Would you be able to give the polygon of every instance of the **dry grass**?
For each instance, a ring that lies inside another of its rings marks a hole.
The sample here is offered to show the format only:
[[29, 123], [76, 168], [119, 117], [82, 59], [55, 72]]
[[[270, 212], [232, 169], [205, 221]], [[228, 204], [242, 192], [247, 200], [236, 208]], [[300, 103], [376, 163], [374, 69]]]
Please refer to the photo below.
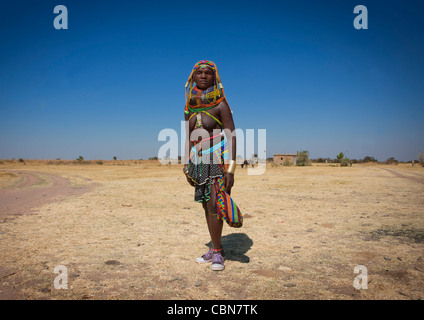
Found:
[[[42, 161], [25, 161], [25, 165], [16, 163], [4, 163], [0, 169], [16, 169], [50, 173], [68, 178], [75, 186], [95, 182], [100, 185], [91, 192], [44, 205], [31, 214], [6, 219], [0, 226], [0, 298], [33, 299], [424, 299], [424, 278], [423, 245], [424, 225], [423, 214], [424, 168], [419, 167], [378, 165], [345, 167], [314, 166], [306, 167], [269, 167], [263, 176], [249, 176], [238, 166], [232, 196], [245, 215], [245, 224], [240, 230], [224, 226], [223, 241], [228, 256], [225, 272], [212, 272], [208, 266], [196, 264], [194, 258], [204, 253], [209, 240], [201, 205], [193, 202], [193, 190], [185, 180], [180, 165], [159, 166], [155, 161], [119, 162], [106, 162], [102, 165], [48, 164]], [[69, 282], [67, 291], [53, 288], [54, 269], [58, 264], [68, 267]], [[358, 264], [368, 267], [368, 289], [358, 290], [353, 289], [354, 269]], [[14, 177], [1, 174], [0, 188], [15, 183]]]
[[21, 180], [17, 174], [10, 172], [0, 172], [0, 190], [4, 188], [10, 187], [15, 185], [22, 181]]

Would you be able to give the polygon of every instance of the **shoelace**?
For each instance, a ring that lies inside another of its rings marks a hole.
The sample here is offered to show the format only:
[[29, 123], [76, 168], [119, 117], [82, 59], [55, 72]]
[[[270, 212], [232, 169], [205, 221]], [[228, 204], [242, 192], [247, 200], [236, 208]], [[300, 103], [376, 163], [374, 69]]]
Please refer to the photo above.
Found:
[[224, 259], [222, 255], [220, 254], [222, 253], [216, 253], [213, 255], [213, 259], [212, 263], [215, 264], [215, 263], [219, 264], [223, 264], [224, 263]]
[[208, 253], [205, 254], [201, 257], [205, 260], [209, 260], [211, 258], [211, 254], [213, 258], [212, 249], [209, 249]]

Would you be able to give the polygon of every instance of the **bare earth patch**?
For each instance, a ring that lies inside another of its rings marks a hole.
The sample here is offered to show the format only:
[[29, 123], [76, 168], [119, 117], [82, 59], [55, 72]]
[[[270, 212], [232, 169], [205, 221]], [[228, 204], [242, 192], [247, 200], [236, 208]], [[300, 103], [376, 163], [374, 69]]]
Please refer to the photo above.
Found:
[[[355, 166], [346, 168], [323, 166], [299, 167], [269, 167], [263, 176], [248, 176], [245, 169], [237, 168], [233, 197], [245, 216], [245, 224], [240, 230], [224, 226], [223, 244], [227, 254], [226, 269], [222, 272], [212, 272], [208, 265], [195, 264], [194, 259], [207, 251], [210, 241], [200, 204], [194, 203], [193, 188], [185, 181], [180, 165], [161, 166], [154, 162], [89, 165], [49, 165], [27, 162], [25, 167], [11, 164], [0, 166], [0, 251], [0, 299], [291, 299], [424, 299], [423, 191], [424, 168], [401, 166]], [[368, 289], [356, 290], [353, 286], [356, 265], [364, 265], [368, 270]], [[68, 274], [68, 289], [54, 289], [54, 268], [59, 265], [67, 266]], [[32, 201], [31, 193], [41, 195], [43, 202]], [[31, 174], [36, 182], [27, 184]], [[69, 188], [69, 193], [60, 191], [63, 186]], [[95, 188], [78, 191], [94, 184]]]
[[7, 217], [31, 213], [30, 212], [32, 209], [40, 206], [45, 203], [55, 201], [59, 197], [81, 194], [90, 190], [94, 185], [75, 187], [70, 186], [68, 180], [60, 176], [44, 173], [31, 171], [17, 170], [9, 170], [7, 171], [0, 171], [0, 178], [3, 186], [0, 190], [0, 219], [3, 220]]

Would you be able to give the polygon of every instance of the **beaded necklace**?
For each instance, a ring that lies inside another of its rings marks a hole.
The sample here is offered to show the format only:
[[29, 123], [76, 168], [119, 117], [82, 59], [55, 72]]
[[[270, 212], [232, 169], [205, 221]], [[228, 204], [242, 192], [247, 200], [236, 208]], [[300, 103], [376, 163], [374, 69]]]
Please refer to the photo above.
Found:
[[191, 90], [187, 103], [187, 108], [192, 112], [204, 111], [210, 109], [214, 107], [223, 101], [225, 97], [220, 89], [216, 87], [211, 87], [205, 90], [201, 90], [196, 87]]
[[[212, 61], [206, 60], [201, 60], [195, 64], [186, 83], [185, 88], [186, 100], [185, 113], [189, 115], [189, 111], [194, 112], [198, 112], [205, 111], [214, 107], [226, 99], [223, 86], [219, 75], [217, 67]], [[194, 72], [199, 68], [205, 68], [208, 67], [214, 72], [214, 86], [202, 91], [195, 87], [193, 89], [194, 79]], [[187, 91], [187, 87], [189, 87], [188, 94]]]

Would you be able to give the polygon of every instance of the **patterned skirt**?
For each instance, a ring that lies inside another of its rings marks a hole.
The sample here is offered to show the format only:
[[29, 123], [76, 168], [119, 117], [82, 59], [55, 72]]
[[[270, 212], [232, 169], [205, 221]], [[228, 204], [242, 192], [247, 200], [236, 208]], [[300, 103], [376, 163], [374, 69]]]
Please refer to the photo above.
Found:
[[192, 149], [190, 153], [190, 158], [187, 175], [195, 184], [195, 191], [194, 200], [197, 202], [205, 202], [209, 201], [211, 192], [211, 185], [215, 185], [217, 214], [220, 219], [224, 220], [232, 227], [238, 228], [242, 226], [243, 222], [243, 217], [241, 212], [232, 199], [226, 191], [224, 185], [223, 173], [225, 172], [228, 162], [229, 157], [228, 152], [228, 145], [226, 137], [217, 144], [205, 150], [201, 149], [201, 143], [197, 143]]

